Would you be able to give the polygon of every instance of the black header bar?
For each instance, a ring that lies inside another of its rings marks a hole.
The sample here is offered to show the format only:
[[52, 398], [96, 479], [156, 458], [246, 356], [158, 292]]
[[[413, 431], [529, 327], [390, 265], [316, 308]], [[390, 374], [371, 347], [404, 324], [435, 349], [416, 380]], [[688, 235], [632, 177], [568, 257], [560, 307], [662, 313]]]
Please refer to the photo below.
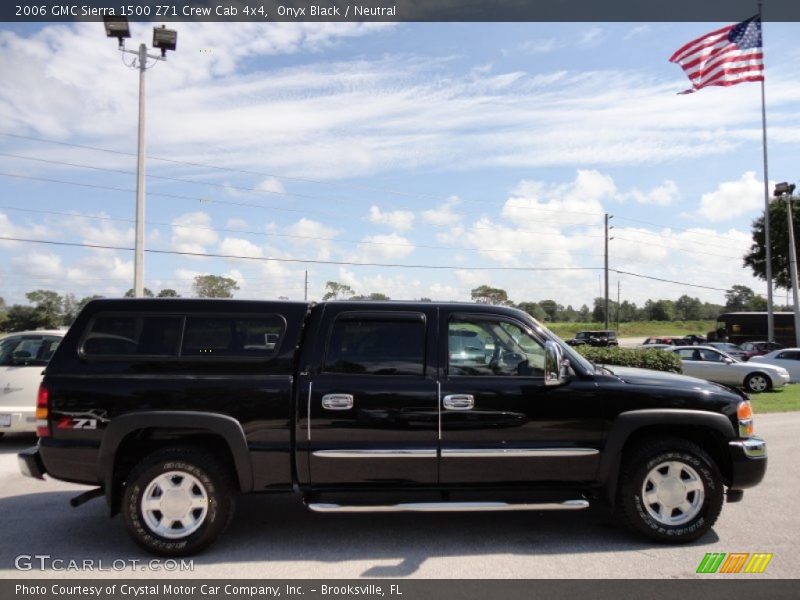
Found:
[[[54, 22], [99, 21], [105, 16], [127, 17], [129, 21], [165, 22], [178, 21], [256, 22], [733, 22], [745, 20], [758, 12], [757, 0], [195, 0], [76, 0], [4, 0], [0, 5], [0, 22]], [[764, 0], [763, 21], [800, 21], [800, 0]]]

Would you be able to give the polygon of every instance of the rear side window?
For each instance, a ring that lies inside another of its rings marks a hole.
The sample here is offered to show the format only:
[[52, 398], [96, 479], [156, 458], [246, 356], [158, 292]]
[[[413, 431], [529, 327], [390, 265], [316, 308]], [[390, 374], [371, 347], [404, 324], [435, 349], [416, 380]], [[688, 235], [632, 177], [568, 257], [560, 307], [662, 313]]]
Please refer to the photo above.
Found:
[[99, 315], [92, 323], [82, 345], [82, 353], [87, 356], [98, 357], [123, 356], [148, 356], [169, 357], [178, 355], [182, 322], [182, 318], [175, 316], [113, 315]]
[[204, 316], [202, 317], [187, 317], [181, 356], [188, 357], [208, 356], [217, 357], [240, 357], [265, 358], [273, 356], [278, 351], [284, 330], [284, 320], [278, 316], [258, 317], [222, 317]]
[[422, 376], [424, 372], [425, 334], [425, 323], [421, 314], [419, 319], [365, 318], [340, 318], [335, 321], [330, 337], [324, 369], [326, 372], [339, 373], [385, 375], [411, 375]]

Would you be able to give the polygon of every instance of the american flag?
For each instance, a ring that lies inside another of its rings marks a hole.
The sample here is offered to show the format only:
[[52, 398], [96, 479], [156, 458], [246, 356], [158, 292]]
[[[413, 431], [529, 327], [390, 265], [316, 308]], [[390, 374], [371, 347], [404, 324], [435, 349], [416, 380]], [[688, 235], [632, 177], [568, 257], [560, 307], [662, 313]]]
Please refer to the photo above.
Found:
[[693, 87], [681, 93], [690, 93], [708, 86], [729, 86], [745, 82], [764, 81], [763, 54], [760, 17], [757, 15], [745, 21], [716, 30], [686, 44], [673, 54], [669, 61], [681, 65]]

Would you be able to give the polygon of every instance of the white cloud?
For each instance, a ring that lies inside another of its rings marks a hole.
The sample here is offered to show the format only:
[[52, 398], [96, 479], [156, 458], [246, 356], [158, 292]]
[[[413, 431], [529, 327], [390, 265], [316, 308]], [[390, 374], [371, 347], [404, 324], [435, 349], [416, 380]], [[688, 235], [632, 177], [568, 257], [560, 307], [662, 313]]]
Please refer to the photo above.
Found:
[[404, 231], [410, 229], [413, 225], [415, 217], [413, 211], [401, 210], [382, 212], [378, 206], [374, 205], [370, 207], [369, 218], [370, 223], [385, 224], [398, 231]]
[[227, 237], [220, 242], [219, 249], [220, 253], [230, 256], [250, 257], [257, 258], [263, 257], [264, 254], [261, 248], [247, 239]]
[[657, 186], [646, 192], [643, 192], [635, 188], [628, 195], [640, 204], [653, 204], [661, 206], [667, 206], [671, 204], [681, 196], [677, 184], [673, 181], [669, 180], [665, 180], [661, 185]]
[[716, 190], [703, 194], [700, 201], [700, 206], [697, 213], [710, 221], [715, 222], [733, 219], [733, 218], [752, 211], [763, 209], [764, 201], [764, 191], [763, 182], [759, 181], [753, 171], [746, 171], [738, 181], [728, 181], [720, 183]]
[[334, 244], [332, 240], [339, 232], [338, 230], [327, 226], [319, 222], [304, 217], [284, 230], [287, 235], [296, 236], [290, 239], [290, 242], [294, 248], [303, 249], [312, 249], [316, 254], [312, 258], [318, 260], [329, 260], [333, 254]]
[[54, 280], [61, 279], [64, 275], [61, 257], [51, 252], [35, 250], [24, 255], [12, 258], [10, 262], [13, 270], [20, 275], [33, 278], [39, 278], [49, 280]]
[[436, 226], [453, 226], [460, 222], [461, 216], [452, 209], [460, 203], [458, 196], [452, 196], [443, 204], [436, 208], [423, 211], [422, 216], [422, 222]]
[[403, 258], [409, 255], [414, 251], [414, 247], [408, 239], [395, 233], [385, 235], [381, 234], [377, 235], [364, 236], [357, 247], [359, 256], [358, 260], [363, 261], [386, 260]]
[[265, 192], [275, 194], [285, 194], [285, 189], [281, 181], [274, 177], [270, 177], [263, 180], [256, 185], [255, 189]]
[[207, 246], [214, 244], [219, 238], [218, 234], [211, 228], [212, 222], [210, 215], [201, 211], [181, 214], [172, 221], [172, 230], [171, 247], [174, 251], [203, 254], [207, 252]]

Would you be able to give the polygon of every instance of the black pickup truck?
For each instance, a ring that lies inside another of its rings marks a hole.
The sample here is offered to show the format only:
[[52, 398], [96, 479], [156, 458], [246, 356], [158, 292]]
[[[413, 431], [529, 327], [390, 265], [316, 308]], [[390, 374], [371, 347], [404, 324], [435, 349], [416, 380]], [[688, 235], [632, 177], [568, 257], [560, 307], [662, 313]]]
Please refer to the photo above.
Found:
[[592, 502], [607, 504], [631, 528], [658, 541], [683, 542], [699, 538], [715, 523], [724, 500], [737, 501], [764, 477], [767, 462], [765, 441], [754, 436], [750, 403], [742, 392], [694, 378], [630, 368], [601, 368], [588, 362], [524, 312], [511, 308], [476, 304], [373, 302], [302, 303], [222, 300], [132, 299], [91, 301], [80, 314], [46, 368], [37, 403], [39, 445], [18, 455], [22, 473], [95, 486], [72, 500], [73, 506], [103, 495], [112, 516], [120, 511], [133, 540], [152, 553], [175, 556], [196, 552], [213, 541], [230, 521], [238, 493], [298, 493], [311, 511], [330, 512], [584, 509]]

